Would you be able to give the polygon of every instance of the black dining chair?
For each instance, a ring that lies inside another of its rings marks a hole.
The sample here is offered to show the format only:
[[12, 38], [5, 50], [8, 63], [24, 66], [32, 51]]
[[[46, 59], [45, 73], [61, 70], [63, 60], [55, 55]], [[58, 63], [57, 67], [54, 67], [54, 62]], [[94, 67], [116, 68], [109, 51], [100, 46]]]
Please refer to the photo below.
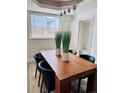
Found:
[[42, 73], [42, 78], [43, 82], [42, 80], [41, 85], [40, 92], [42, 92], [42, 87], [44, 82], [45, 88], [46, 88], [48, 93], [49, 93], [53, 90], [55, 90], [55, 73], [54, 72], [47, 62], [40, 62], [39, 64], [38, 62], [38, 67], [39, 67]]
[[70, 49], [67, 51], [75, 55], [77, 54], [77, 51], [75, 50]]
[[38, 67], [38, 63], [41, 62], [45, 62], [46, 61], [40, 52], [39, 52], [34, 55], [33, 56], [35, 60], [36, 64], [35, 77], [36, 79], [37, 73], [37, 69], [39, 71], [39, 75], [38, 86], [40, 86], [41, 74], [41, 72]]
[[[93, 56], [85, 54], [82, 54], [78, 56], [84, 59], [89, 61], [90, 62], [94, 63], [95, 62], [95, 58]], [[78, 81], [78, 88], [77, 93], [81, 92], [80, 91], [81, 80], [87, 78], [85, 77], [81, 78], [79, 78]]]

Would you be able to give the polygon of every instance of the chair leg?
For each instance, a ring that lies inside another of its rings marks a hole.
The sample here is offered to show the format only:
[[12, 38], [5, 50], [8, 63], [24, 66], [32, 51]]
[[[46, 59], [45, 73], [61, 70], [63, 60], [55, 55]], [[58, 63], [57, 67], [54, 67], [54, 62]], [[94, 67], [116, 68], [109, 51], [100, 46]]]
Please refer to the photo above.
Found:
[[40, 85], [41, 73], [40, 71], [39, 75], [38, 86], [39, 88]]
[[37, 68], [36, 66], [35, 77], [36, 79], [37, 73]]
[[40, 90], [40, 92], [42, 92], [43, 82], [43, 78], [42, 78]]
[[78, 81], [78, 88], [77, 93], [81, 92], [80, 91], [81, 79], [81, 77]]
[[47, 93], [50, 93], [50, 91], [47, 91]]

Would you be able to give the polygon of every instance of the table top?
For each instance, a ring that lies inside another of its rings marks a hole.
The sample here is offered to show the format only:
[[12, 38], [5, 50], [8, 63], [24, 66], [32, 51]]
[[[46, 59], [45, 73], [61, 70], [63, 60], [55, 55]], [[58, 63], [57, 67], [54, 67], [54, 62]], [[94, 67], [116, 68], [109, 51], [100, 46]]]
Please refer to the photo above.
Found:
[[46, 51], [40, 51], [43, 56], [49, 64], [54, 71], [56, 75], [59, 80], [66, 80], [64, 79], [74, 80], [80, 77], [86, 76], [95, 72], [97, 68], [97, 65], [90, 62], [84, 59], [70, 53], [69, 54], [69, 60], [68, 62], [64, 62], [61, 57], [62, 56], [56, 56], [55, 54], [55, 50], [48, 50]]

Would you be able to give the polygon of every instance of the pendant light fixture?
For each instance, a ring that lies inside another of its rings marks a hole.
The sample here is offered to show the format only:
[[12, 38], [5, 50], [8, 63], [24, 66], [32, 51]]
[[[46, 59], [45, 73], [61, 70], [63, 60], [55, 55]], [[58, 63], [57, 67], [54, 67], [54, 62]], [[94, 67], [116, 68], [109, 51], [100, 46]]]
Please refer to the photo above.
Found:
[[76, 5], [73, 5], [73, 10], [76, 10]]
[[66, 10], [64, 10], [64, 14], [66, 14]]
[[70, 8], [68, 8], [68, 13], [70, 13]]
[[[69, 8], [69, 6], [66, 10], [65, 8], [64, 11], [60, 13], [60, 16], [62, 16], [70, 13], [76, 10], [76, 5], [71, 5], [73, 6]], [[71, 12], [71, 10], [72, 10], [72, 11]]]

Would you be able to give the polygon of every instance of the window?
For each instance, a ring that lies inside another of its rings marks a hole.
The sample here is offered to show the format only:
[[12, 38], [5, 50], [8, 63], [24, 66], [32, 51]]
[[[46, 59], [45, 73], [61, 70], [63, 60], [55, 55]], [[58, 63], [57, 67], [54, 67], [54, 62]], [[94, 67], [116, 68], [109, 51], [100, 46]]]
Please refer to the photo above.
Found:
[[54, 35], [56, 31], [59, 31], [59, 16], [55, 15], [40, 13], [33, 14], [35, 13], [31, 14], [31, 38], [54, 38]]

